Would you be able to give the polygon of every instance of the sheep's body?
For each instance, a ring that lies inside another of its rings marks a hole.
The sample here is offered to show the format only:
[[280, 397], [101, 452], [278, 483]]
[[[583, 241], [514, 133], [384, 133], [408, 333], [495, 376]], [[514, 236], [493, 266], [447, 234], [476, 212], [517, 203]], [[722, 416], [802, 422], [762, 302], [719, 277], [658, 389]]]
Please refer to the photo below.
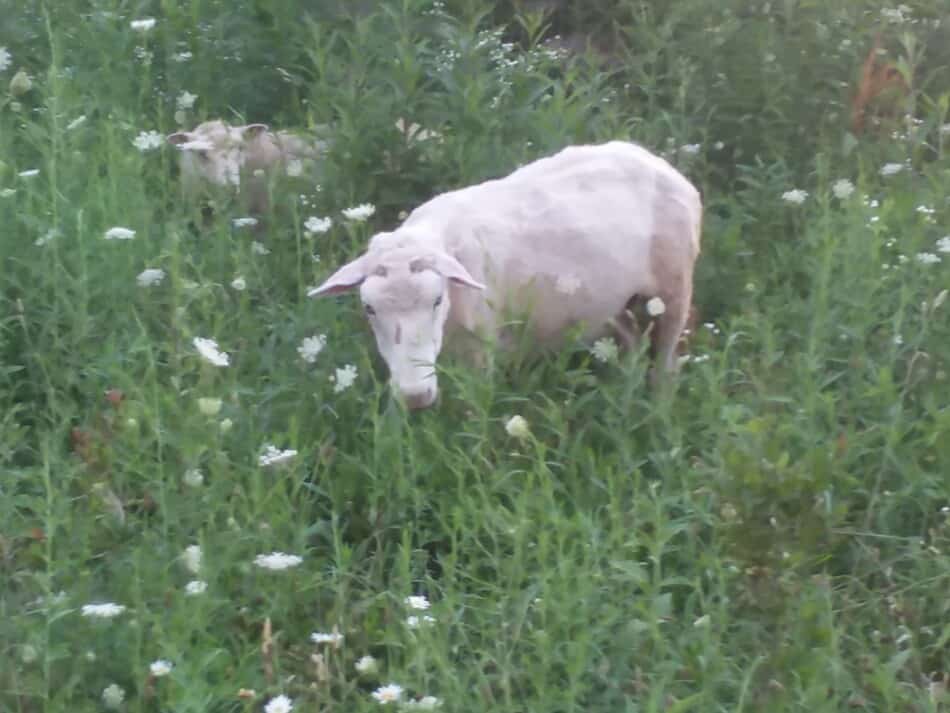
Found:
[[[394, 376], [409, 372], [405, 360], [436, 360], [444, 329], [451, 343], [462, 343], [459, 332], [506, 342], [509, 320], [522, 318], [535, 342], [550, 345], [580, 325], [587, 340], [624, 329], [626, 307], [634, 297], [661, 297], [666, 310], [657, 319], [655, 341], [661, 366], [670, 371], [676, 368], [675, 347], [687, 318], [691, 302], [693, 267], [700, 250], [702, 206], [698, 191], [668, 163], [638, 145], [616, 141], [600, 145], [571, 147], [521, 168], [506, 177], [437, 196], [412, 212], [396, 231], [375, 235], [364, 255], [344, 267], [311, 294], [334, 292], [360, 283], [364, 298], [387, 305], [386, 316], [373, 319], [377, 342]], [[419, 294], [421, 274], [439, 272], [451, 305], [440, 321], [411, 318], [411, 295]], [[420, 345], [438, 343], [436, 350], [395, 350], [387, 335], [411, 321]], [[410, 398], [428, 378], [434, 400], [434, 374], [425, 378], [413, 371], [415, 384], [401, 390]]]
[[200, 194], [207, 186], [229, 187], [243, 198], [250, 212], [265, 214], [269, 208], [268, 183], [275, 172], [295, 174], [303, 168], [304, 162], [314, 161], [325, 151], [326, 143], [319, 140], [312, 140], [287, 132], [271, 132], [266, 125], [231, 126], [220, 120], [213, 120], [201, 124], [191, 131], [174, 133], [168, 137], [168, 142], [179, 147], [181, 176], [185, 192], [190, 195]]

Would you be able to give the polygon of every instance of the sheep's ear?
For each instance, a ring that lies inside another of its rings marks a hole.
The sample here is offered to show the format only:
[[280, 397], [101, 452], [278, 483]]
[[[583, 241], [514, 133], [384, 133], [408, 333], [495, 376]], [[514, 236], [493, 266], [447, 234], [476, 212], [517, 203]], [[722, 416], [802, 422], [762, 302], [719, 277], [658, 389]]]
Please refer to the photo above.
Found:
[[410, 266], [410, 270], [416, 270], [422, 267], [433, 269], [451, 281], [465, 286], [484, 291], [485, 285], [477, 281], [457, 259], [444, 252], [439, 252], [412, 262]]
[[240, 128], [242, 138], [247, 139], [254, 139], [269, 130], [268, 124], [256, 123], [254, 124], [250, 124]]
[[177, 132], [167, 136], [166, 140], [169, 144], [177, 146], [189, 142], [194, 138], [191, 132]]
[[318, 297], [335, 295], [349, 290], [361, 284], [366, 279], [366, 256], [361, 256], [340, 268], [321, 285], [308, 291], [307, 296], [312, 297]]

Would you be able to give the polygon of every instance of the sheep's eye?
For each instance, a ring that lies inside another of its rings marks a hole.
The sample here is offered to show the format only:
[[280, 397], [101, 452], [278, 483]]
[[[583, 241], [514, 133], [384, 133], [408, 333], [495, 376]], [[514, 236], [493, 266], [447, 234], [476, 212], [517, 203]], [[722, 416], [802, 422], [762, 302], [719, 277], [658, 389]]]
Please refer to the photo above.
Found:
[[196, 153], [200, 160], [204, 161], [208, 161], [209, 159], [209, 152], [205, 150], [198, 150], [200, 151], [196, 151]]
[[370, 305], [366, 303], [365, 302], [363, 306], [365, 312], [367, 316], [375, 316], [376, 312], [374, 308]]
[[435, 300], [434, 304], [433, 309], [437, 309], [442, 303], [443, 299], [441, 295]]

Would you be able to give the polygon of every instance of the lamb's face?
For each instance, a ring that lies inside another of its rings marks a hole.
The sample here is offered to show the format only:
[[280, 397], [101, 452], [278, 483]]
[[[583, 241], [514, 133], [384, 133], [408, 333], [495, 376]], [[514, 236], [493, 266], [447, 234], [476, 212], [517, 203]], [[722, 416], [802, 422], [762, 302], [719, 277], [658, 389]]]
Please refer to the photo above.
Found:
[[181, 169], [184, 176], [200, 178], [213, 185], [224, 187], [240, 188], [242, 170], [247, 161], [247, 156], [251, 145], [267, 129], [266, 125], [260, 124], [232, 127], [218, 120], [201, 124], [192, 131], [180, 132], [170, 135], [168, 141], [179, 148], [181, 155]]

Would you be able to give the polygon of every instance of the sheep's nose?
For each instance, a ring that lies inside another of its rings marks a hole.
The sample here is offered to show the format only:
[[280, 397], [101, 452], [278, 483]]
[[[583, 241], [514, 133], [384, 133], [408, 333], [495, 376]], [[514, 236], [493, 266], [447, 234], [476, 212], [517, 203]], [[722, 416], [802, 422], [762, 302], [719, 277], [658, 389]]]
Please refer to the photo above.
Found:
[[424, 390], [403, 395], [407, 407], [412, 410], [417, 410], [426, 408], [430, 406], [435, 402], [437, 393], [435, 388], [428, 386]]

